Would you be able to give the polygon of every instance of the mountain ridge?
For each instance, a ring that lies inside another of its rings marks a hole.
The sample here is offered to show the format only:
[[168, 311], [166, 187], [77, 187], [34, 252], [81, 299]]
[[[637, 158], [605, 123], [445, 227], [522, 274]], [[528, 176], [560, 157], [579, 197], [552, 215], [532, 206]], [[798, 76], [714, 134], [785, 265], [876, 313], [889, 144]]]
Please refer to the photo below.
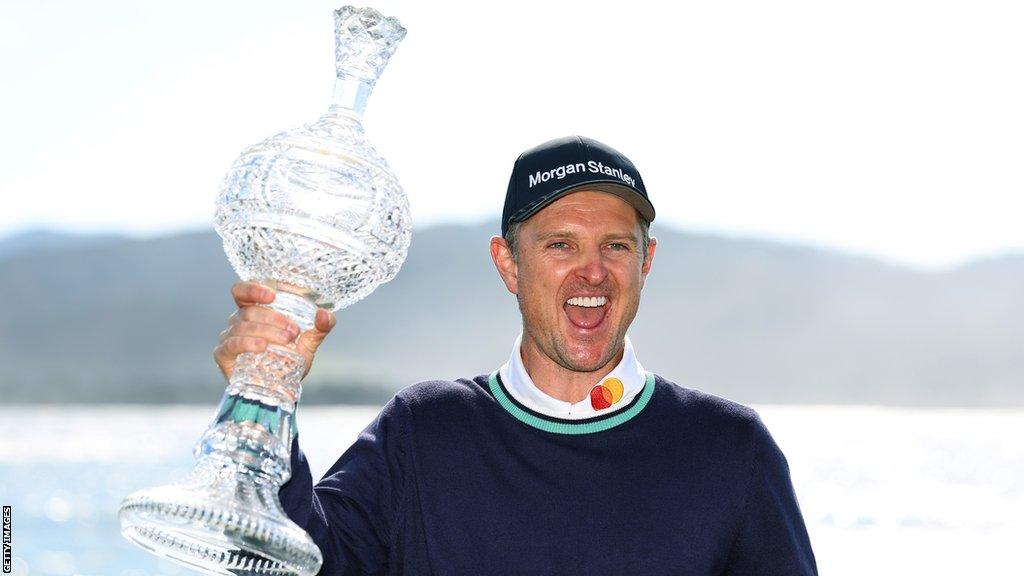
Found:
[[[659, 248], [630, 337], [644, 366], [682, 385], [748, 403], [816, 403], [959, 406], [1024, 406], [1024, 332], [1015, 319], [1024, 318], [1024, 254], [987, 259], [943, 271], [921, 271], [810, 246], [678, 232], [658, 227]], [[0, 310], [0, 397], [6, 402], [215, 402], [225, 386], [212, 360], [211, 351], [232, 307], [228, 286], [236, 280], [215, 234], [201, 231], [139, 240], [122, 237], [92, 244], [67, 238], [43, 251], [6, 252], [0, 238], [0, 301], [18, 303]], [[443, 225], [415, 231], [407, 262], [394, 280], [338, 315], [340, 324], [324, 344], [305, 387], [304, 402], [380, 402], [401, 387], [423, 379], [471, 376], [492, 371], [506, 360], [520, 323], [515, 298], [504, 290], [485, 247], [498, 224], [487, 222], [476, 225]]]

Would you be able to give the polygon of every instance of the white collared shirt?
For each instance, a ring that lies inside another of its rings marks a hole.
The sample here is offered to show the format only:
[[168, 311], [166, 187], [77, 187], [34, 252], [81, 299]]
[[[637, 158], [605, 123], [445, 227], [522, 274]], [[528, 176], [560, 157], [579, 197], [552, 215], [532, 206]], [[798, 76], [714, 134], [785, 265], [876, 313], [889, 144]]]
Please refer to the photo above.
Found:
[[588, 397], [579, 402], [573, 403], [551, 397], [536, 386], [527, 372], [521, 358], [522, 332], [516, 339], [508, 362], [501, 366], [499, 373], [502, 383], [510, 395], [521, 404], [532, 411], [555, 418], [575, 420], [595, 417], [613, 413], [629, 404], [635, 396], [643, 390], [646, 380], [646, 373], [636, 357], [629, 336], [624, 337], [624, 352], [621, 360], [611, 372], [594, 384]]

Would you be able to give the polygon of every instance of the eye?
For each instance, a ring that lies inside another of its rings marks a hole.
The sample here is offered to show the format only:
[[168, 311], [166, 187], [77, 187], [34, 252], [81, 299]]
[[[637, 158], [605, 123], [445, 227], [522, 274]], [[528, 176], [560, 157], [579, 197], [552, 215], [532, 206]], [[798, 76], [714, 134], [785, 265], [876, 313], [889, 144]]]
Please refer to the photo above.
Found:
[[563, 249], [567, 249], [569, 247], [567, 243], [563, 241], [557, 241], [548, 245], [549, 248], [553, 248], [559, 250]]
[[626, 244], [617, 242], [609, 245], [613, 250], [618, 251], [630, 251], [630, 246]]

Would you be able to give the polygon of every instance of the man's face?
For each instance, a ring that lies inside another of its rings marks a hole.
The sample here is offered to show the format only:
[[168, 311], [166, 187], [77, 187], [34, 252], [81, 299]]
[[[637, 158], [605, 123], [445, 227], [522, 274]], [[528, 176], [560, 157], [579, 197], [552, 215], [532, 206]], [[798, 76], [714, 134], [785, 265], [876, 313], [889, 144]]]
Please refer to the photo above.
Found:
[[641, 232], [636, 211], [622, 199], [604, 192], [580, 191], [562, 197], [524, 222], [519, 229], [517, 261], [496, 262], [509, 290], [517, 295], [524, 323], [524, 346], [531, 346], [564, 368], [579, 372], [595, 372], [616, 358], [621, 349], [624, 336], [638, 309], [640, 294], [653, 257], [656, 241], [652, 238], [646, 260], [641, 251]]

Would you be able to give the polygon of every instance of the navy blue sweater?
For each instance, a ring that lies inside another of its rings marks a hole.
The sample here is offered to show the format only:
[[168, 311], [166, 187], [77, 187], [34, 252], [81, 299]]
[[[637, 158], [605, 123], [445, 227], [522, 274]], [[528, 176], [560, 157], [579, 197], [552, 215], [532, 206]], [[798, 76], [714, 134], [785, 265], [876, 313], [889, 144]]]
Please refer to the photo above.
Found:
[[648, 575], [816, 575], [814, 556], [793, 490], [785, 458], [753, 410], [727, 400], [684, 388], [649, 373], [645, 390], [615, 414], [579, 421], [553, 419], [526, 409], [509, 396], [497, 376], [419, 383], [398, 393], [315, 487], [296, 437], [292, 452], [292, 476], [279, 493], [287, 515], [311, 534], [325, 556], [321, 574], [437, 575]]

